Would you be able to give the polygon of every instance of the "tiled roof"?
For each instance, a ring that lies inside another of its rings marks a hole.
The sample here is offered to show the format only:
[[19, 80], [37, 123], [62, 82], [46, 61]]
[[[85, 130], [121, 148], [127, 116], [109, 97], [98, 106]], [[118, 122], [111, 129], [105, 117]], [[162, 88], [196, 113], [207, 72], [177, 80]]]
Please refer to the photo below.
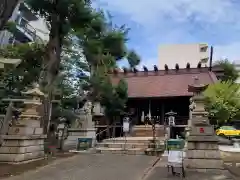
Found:
[[198, 77], [200, 82], [203, 84], [211, 84], [217, 81], [217, 79], [214, 73], [207, 70], [207, 68], [203, 68], [199, 69], [196, 68], [188, 70], [184, 69], [177, 70], [179, 71], [173, 70], [169, 70], [167, 74], [165, 70], [154, 72], [155, 71], [143, 72], [139, 72], [135, 73], [131, 72], [125, 74], [121, 72], [112, 75], [112, 82], [115, 86], [121, 78], [124, 78], [128, 85], [128, 94], [129, 98], [158, 97], [162, 97], [185, 96], [190, 96], [193, 94], [188, 91], [188, 85], [193, 83], [195, 77]]

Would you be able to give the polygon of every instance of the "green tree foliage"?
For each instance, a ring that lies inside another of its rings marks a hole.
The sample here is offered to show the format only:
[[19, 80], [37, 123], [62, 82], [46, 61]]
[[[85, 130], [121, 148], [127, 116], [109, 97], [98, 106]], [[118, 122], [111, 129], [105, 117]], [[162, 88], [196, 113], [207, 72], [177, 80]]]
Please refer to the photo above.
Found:
[[17, 30], [16, 23], [11, 21], [9, 21], [3, 26], [2, 30], [6, 30], [12, 33], [15, 33]]
[[10, 71], [3, 77], [5, 86], [8, 93], [8, 95], [10, 95], [14, 94], [14, 92], [20, 95], [20, 92], [24, 90], [27, 87], [31, 86], [34, 82], [38, 82], [40, 73], [45, 50], [45, 46], [41, 44], [31, 43], [33, 44], [21, 44], [17, 46], [8, 46], [0, 49], [0, 57], [17, 59], [21, 59], [23, 61], [15, 68], [14, 68]]
[[220, 60], [216, 62], [216, 65], [223, 69], [224, 73], [224, 75], [221, 80], [224, 81], [230, 81], [235, 82], [239, 76], [238, 70], [236, 69], [235, 65], [228, 60], [229, 59], [223, 59], [225, 60]]
[[132, 69], [138, 65], [139, 65], [139, 64], [141, 60], [139, 55], [133, 50], [132, 50], [128, 52], [127, 57], [128, 62], [131, 69]]
[[[129, 29], [124, 26], [118, 27], [111, 22], [111, 18], [103, 12], [97, 12], [95, 16], [92, 20], [88, 28], [84, 29], [84, 31], [80, 31], [76, 34], [79, 38], [79, 42], [83, 48], [83, 53], [85, 56], [90, 68], [90, 82], [93, 101], [96, 100], [103, 99], [109, 95], [108, 91], [114, 92], [114, 88], [110, 84], [109, 74], [108, 73], [110, 69], [118, 67], [117, 66], [116, 62], [126, 57], [128, 51], [126, 46], [127, 36]], [[104, 85], [106, 90], [102, 91]]]
[[[111, 81], [111, 78], [109, 74], [109, 70], [117, 67], [117, 62], [127, 57], [128, 53], [127, 54], [128, 50], [126, 46], [127, 38], [127, 34], [129, 29], [124, 26], [119, 27], [113, 24], [110, 17], [103, 12], [99, 12], [91, 22], [90, 26], [82, 32], [77, 32], [80, 34], [79, 40], [79, 44], [83, 47], [83, 53], [85, 56], [90, 68], [90, 83], [91, 101], [99, 101], [101, 105], [105, 107], [105, 114], [107, 117], [107, 123], [108, 125], [116, 123], [117, 117], [124, 111], [127, 100], [127, 85], [122, 79], [118, 85], [114, 86]], [[130, 61], [136, 57], [129, 56]], [[132, 56], [136, 52], [132, 51]], [[109, 129], [107, 133], [110, 133]], [[83, 37], [82, 33], [85, 35]]]
[[128, 30], [125, 26], [119, 27], [113, 27], [112, 23], [109, 22], [109, 18], [102, 12], [97, 12], [89, 25], [89, 27], [77, 33], [78, 38], [79, 36], [80, 43], [83, 49], [83, 52], [86, 58], [86, 60], [90, 66], [91, 75], [99, 66], [107, 68], [108, 69], [112, 67], [116, 67], [116, 61], [120, 60], [126, 56], [127, 49], [125, 44], [126, 40], [126, 35]]
[[100, 81], [102, 82], [99, 89], [100, 95], [100, 104], [104, 107], [105, 111], [106, 121], [108, 126], [107, 131], [108, 136], [110, 136], [110, 134], [113, 134], [114, 137], [116, 129], [114, 128], [112, 128], [110, 129], [109, 125], [114, 125], [117, 123], [118, 119], [123, 113], [124, 112], [128, 97], [128, 91], [127, 93], [128, 88], [127, 84], [123, 79], [119, 81], [120, 82], [116, 85], [113, 85], [109, 78], [106, 78], [105, 81]]
[[115, 125], [117, 122], [117, 120], [120, 116], [124, 112], [128, 97], [128, 91], [127, 93], [128, 88], [127, 84], [123, 79], [119, 81], [120, 82], [116, 85], [113, 85], [109, 77], [105, 77], [105, 80], [103, 81], [99, 81], [101, 82], [99, 86], [100, 86], [98, 90], [100, 94], [100, 104], [104, 107], [105, 111], [105, 115], [107, 118], [107, 122], [108, 128], [107, 132], [108, 136], [112, 133], [115, 137], [115, 128], [111, 129], [113, 131], [110, 131], [109, 125]]
[[115, 117], [121, 115], [124, 111], [128, 96], [127, 91], [128, 89], [127, 84], [124, 80], [120, 80], [119, 84], [115, 86], [108, 80], [106, 80], [102, 85], [101, 90], [102, 94], [101, 99], [101, 103], [105, 108], [105, 113], [109, 119], [110, 118]]
[[[2, 77], [4, 81], [4, 91], [1, 95], [1, 97], [21, 98], [21, 92], [28, 88], [32, 86], [34, 82], [41, 82], [40, 87], [43, 92], [47, 93], [46, 86], [46, 82], [41, 79], [42, 62], [44, 61], [45, 48], [45, 44], [30, 43], [32, 44], [21, 44], [14, 46], [8, 46], [0, 49], [0, 57], [9, 58], [15, 58], [23, 60], [16, 68], [12, 68], [7, 71]], [[51, 119], [56, 119], [58, 117], [66, 117], [70, 121], [69, 119], [74, 120], [75, 116], [72, 110], [74, 108], [76, 108], [77, 98], [77, 92], [73, 83], [71, 82], [77, 79], [75, 74], [76, 70], [81, 71], [85, 70], [86, 66], [85, 64], [75, 63], [79, 61], [78, 57], [77, 50], [71, 50], [70, 45], [69, 47], [65, 45], [62, 55], [62, 59], [61, 65], [60, 72], [53, 84], [54, 90], [54, 95], [56, 92], [60, 93], [61, 98], [60, 103], [54, 107], [59, 111], [53, 110], [53, 118]]]
[[[83, 88], [77, 88], [79, 85], [89, 87], [91, 92], [96, 92], [96, 96], [91, 97], [99, 97], [104, 105], [107, 101], [105, 98], [109, 96], [106, 92], [110, 91], [113, 99], [118, 100], [120, 104], [125, 101], [125, 97], [117, 95], [118, 88], [110, 86], [109, 69], [117, 67], [116, 62], [126, 57], [128, 51], [126, 45], [128, 29], [124, 26], [119, 27], [114, 25], [104, 12], [94, 10], [91, 6], [91, 1], [89, 0], [33, 0], [26, 0], [26, 2], [33, 11], [39, 15], [45, 18], [50, 28], [49, 40], [45, 48], [45, 51], [40, 69], [41, 73], [37, 76], [41, 81], [42, 87], [46, 87], [45, 92], [48, 92], [50, 101], [52, 98], [52, 93], [55, 88], [64, 93], [64, 98], [73, 97], [78, 95]], [[124, 105], [114, 105], [115, 101], [111, 100], [118, 113], [120, 108], [121, 110]], [[90, 74], [90, 78], [87, 78], [85, 74], [87, 70]], [[131, 64], [133, 65], [137, 64], [137, 60]], [[129, 55], [129, 60], [134, 58]], [[85, 58], [86, 61], [79, 60]], [[123, 100], [119, 100], [121, 97]]]
[[47, 77], [48, 86], [50, 86], [55, 79], [59, 71], [63, 42], [65, 38], [71, 31], [75, 31], [87, 27], [89, 23], [93, 17], [91, 5], [91, 0], [77, 0], [79, 1], [73, 0], [45, 0], [41, 1], [37, 0], [28, 0], [26, 1], [33, 11], [44, 17], [48, 22], [50, 26], [50, 32], [49, 41], [47, 45], [46, 54], [46, 62], [45, 60], [47, 71]]
[[51, 120], [51, 116], [52, 108], [51, 102], [53, 94], [53, 86], [54, 82], [58, 76], [61, 62], [62, 58], [61, 58], [63, 47], [64, 41], [69, 34], [73, 32], [80, 31], [88, 26], [94, 16], [92, 7], [91, 6], [91, 0], [41, 0], [43, 1], [35, 0], [26, 0], [31, 9], [36, 13], [45, 18], [50, 28], [49, 40], [47, 44], [43, 72], [44, 70], [45, 79], [47, 80], [48, 102], [48, 111], [49, 113], [47, 122], [47, 127], [45, 127], [44, 131], [48, 132], [49, 125]]
[[206, 99], [206, 109], [209, 113], [210, 119], [212, 119], [214, 124], [218, 120], [218, 124], [222, 125], [223, 124], [229, 122], [234, 118], [236, 117], [240, 110], [240, 105], [239, 101], [240, 97], [240, 88], [239, 84], [234, 84], [230, 81], [226, 81], [228, 82], [219, 82], [215, 84], [209, 85], [209, 87], [205, 90], [204, 94]]

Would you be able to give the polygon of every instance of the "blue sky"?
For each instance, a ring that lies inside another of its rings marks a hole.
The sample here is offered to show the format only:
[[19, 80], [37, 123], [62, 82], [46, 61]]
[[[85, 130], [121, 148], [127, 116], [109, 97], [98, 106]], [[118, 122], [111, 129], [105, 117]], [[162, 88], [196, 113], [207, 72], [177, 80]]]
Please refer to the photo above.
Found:
[[214, 46], [214, 59], [227, 58], [232, 61], [240, 61], [240, 0], [96, 0], [98, 5], [102, 8], [109, 11], [113, 17], [113, 22], [119, 25], [126, 24], [131, 30], [129, 34], [129, 39], [128, 44], [129, 48], [135, 49], [141, 57], [142, 61], [140, 66], [145, 65], [150, 68], [155, 64], [158, 64], [158, 49], [161, 44], [197, 43], [207, 43]]

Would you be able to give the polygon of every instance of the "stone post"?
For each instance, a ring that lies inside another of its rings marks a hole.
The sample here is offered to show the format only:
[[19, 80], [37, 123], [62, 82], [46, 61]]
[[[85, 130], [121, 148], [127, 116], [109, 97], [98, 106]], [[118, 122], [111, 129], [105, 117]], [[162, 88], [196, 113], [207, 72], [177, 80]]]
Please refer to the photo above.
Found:
[[194, 83], [188, 86], [189, 92], [193, 92], [193, 100], [195, 104], [195, 108], [193, 108], [192, 113], [192, 118], [190, 126], [189, 136], [187, 138], [187, 143], [186, 158], [184, 162], [185, 166], [190, 170], [203, 171], [210, 171], [208, 170], [214, 171], [218, 170], [218, 171], [223, 169], [223, 163], [221, 159], [220, 152], [218, 148], [218, 140], [215, 134], [213, 126], [210, 125], [207, 116], [206, 118], [207, 113], [204, 108], [204, 98], [202, 92], [206, 89], [208, 85], [202, 84], [200, 83], [198, 78], [195, 78]]
[[177, 114], [178, 113], [174, 112], [171, 110], [170, 112], [166, 113], [165, 114], [167, 118], [167, 119], [168, 128], [167, 126], [168, 130], [167, 128], [168, 135], [168, 139], [174, 139], [176, 138], [173, 133], [173, 128], [175, 125], [175, 117]]
[[8, 135], [3, 136], [4, 141], [0, 150], [0, 162], [14, 163], [18, 163], [26, 161], [39, 159], [44, 157], [44, 140], [46, 137], [46, 135], [43, 135], [43, 129], [40, 125], [41, 116], [39, 109], [42, 105], [41, 98], [44, 94], [39, 90], [38, 85], [37, 87], [22, 93], [29, 97], [23, 100], [24, 107], [21, 110], [21, 114], [17, 122], [13, 126], [9, 128]]
[[[64, 143], [64, 148], [67, 149], [76, 148], [78, 138], [91, 138], [92, 140], [92, 146], [94, 146], [96, 141], [96, 130], [94, 126], [94, 124], [92, 120], [92, 114], [91, 109], [92, 111], [92, 106], [91, 102], [87, 101], [84, 105], [84, 107], [80, 109], [78, 109], [75, 113], [79, 114], [78, 115], [78, 118], [81, 123], [81, 125], [77, 127], [78, 126], [75, 126], [71, 128], [68, 129], [68, 136]], [[80, 123], [75, 123], [78, 124]]]
[[[188, 138], [190, 129], [192, 125], [192, 113], [193, 111], [196, 107], [196, 105], [192, 98], [190, 98], [189, 102], [190, 100], [189, 111], [189, 117], [187, 127], [185, 129], [185, 139], [187, 139]], [[187, 142], [186, 140], [184, 149], [186, 150], [187, 146]]]
[[95, 130], [94, 124], [92, 118], [93, 120], [92, 109], [92, 103], [89, 101], [88, 100], [85, 104], [84, 108], [83, 106], [85, 112], [86, 122], [84, 129], [86, 130], [86, 136], [87, 138], [91, 138], [94, 140], [92, 141], [93, 143], [92, 145], [94, 146], [95, 145], [96, 133], [96, 128]]
[[64, 140], [67, 139], [68, 135], [68, 128], [66, 123], [66, 119], [64, 118], [59, 118], [60, 123], [59, 124], [57, 128], [57, 134], [58, 144], [57, 148], [60, 150], [63, 150], [64, 146]]

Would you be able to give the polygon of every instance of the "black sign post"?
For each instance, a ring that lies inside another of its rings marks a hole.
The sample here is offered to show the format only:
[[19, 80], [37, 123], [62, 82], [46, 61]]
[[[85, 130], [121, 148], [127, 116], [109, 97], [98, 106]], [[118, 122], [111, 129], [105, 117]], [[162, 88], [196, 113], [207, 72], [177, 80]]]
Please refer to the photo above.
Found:
[[173, 132], [173, 128], [175, 125], [175, 116], [177, 113], [172, 111], [172, 109], [170, 112], [166, 113], [166, 115], [168, 118], [168, 125], [170, 130], [168, 131], [170, 131], [169, 135], [170, 137], [168, 138], [172, 139], [175, 139], [176, 138]]
[[129, 117], [124, 117], [123, 120], [123, 131], [125, 139], [124, 150], [126, 150], [126, 149], [127, 137], [126, 139], [127, 133], [131, 132], [130, 131], [130, 122]]

